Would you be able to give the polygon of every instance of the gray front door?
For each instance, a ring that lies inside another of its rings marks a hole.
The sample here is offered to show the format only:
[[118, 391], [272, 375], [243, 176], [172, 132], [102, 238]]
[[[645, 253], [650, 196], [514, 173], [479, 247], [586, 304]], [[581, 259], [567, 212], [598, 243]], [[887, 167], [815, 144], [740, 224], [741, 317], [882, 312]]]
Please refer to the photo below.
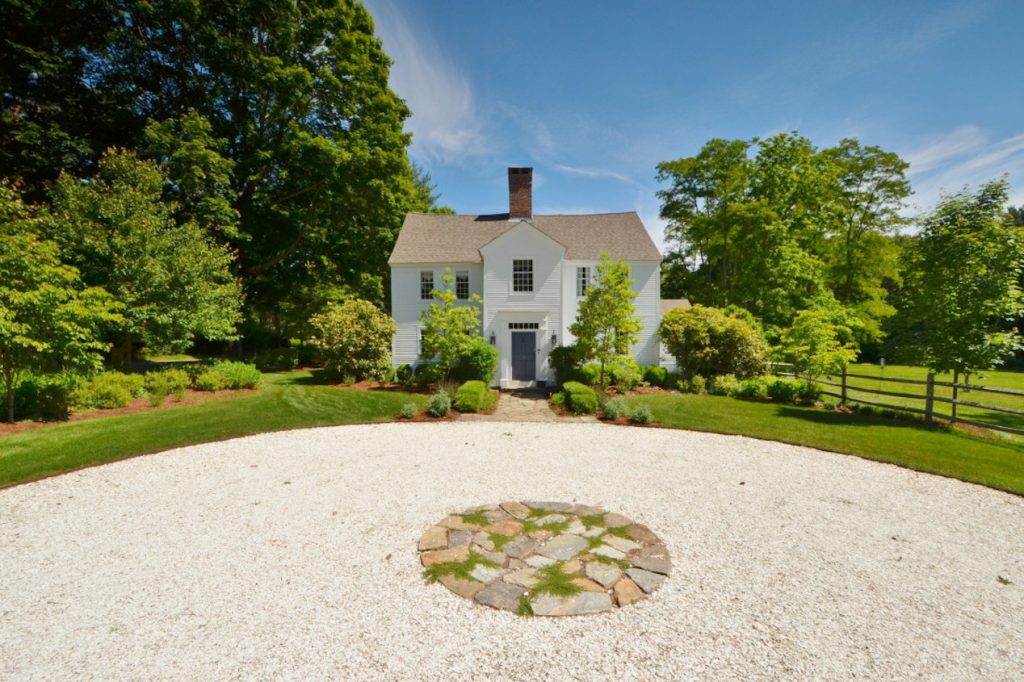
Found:
[[512, 379], [519, 381], [534, 381], [536, 377], [536, 331], [515, 331], [510, 333], [512, 338], [511, 349]]

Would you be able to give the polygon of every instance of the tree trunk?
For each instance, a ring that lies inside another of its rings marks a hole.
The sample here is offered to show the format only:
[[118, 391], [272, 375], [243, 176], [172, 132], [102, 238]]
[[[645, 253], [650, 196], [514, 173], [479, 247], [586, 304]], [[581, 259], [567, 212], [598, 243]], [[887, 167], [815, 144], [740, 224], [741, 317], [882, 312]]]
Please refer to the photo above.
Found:
[[13, 423], [15, 418], [14, 412], [15, 406], [14, 381], [14, 377], [12, 372], [6, 371], [4, 376], [6, 391], [7, 422]]
[[121, 350], [121, 363], [122, 369], [127, 370], [132, 359], [133, 350], [132, 337], [131, 333], [126, 333], [122, 339]]

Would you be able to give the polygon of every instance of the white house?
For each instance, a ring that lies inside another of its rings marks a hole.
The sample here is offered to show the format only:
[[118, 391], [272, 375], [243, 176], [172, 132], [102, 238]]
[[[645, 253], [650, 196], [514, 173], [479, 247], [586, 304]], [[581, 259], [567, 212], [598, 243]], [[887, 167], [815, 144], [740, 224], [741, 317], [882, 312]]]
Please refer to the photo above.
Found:
[[574, 341], [568, 329], [576, 317], [578, 305], [603, 253], [629, 263], [636, 297], [633, 302], [644, 327], [632, 351], [638, 364], [659, 364], [661, 360], [656, 332], [660, 319], [660, 255], [636, 212], [584, 215], [532, 215], [532, 168], [509, 168], [509, 213], [491, 215], [455, 215], [408, 213], [390, 258], [392, 315], [399, 327], [393, 341], [393, 365], [416, 364], [420, 349], [420, 314], [432, 300], [431, 291], [442, 286], [442, 276], [448, 268], [455, 277], [457, 297], [467, 301], [473, 293], [482, 298], [482, 335], [498, 348], [499, 360], [495, 383], [503, 388], [525, 387], [555, 380], [547, 358], [554, 347]]

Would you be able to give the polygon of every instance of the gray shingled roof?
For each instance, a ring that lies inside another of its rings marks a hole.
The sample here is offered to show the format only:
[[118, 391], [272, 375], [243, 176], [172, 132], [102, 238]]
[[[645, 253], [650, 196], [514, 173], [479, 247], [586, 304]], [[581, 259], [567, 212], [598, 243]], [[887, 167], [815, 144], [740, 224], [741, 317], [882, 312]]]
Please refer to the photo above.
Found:
[[[481, 262], [480, 248], [515, 226], [520, 221], [510, 221], [507, 214], [487, 215], [457, 215], [408, 213], [389, 260], [390, 264]], [[539, 230], [566, 247], [566, 258], [572, 260], [597, 260], [603, 252], [616, 259], [639, 261], [661, 261], [661, 256], [637, 214], [633, 212], [586, 215], [537, 215], [528, 221]]]

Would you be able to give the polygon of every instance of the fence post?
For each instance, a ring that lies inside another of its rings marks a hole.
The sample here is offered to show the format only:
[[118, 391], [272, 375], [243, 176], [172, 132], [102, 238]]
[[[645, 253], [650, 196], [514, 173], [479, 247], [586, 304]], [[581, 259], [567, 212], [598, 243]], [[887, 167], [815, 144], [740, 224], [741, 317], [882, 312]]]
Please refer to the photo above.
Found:
[[841, 390], [841, 404], [844, 409], [847, 405], [847, 367], [844, 365], [842, 369], [841, 382], [842, 383]]
[[934, 392], [934, 373], [929, 370], [927, 377], [925, 411], [925, 424], [933, 424]]
[[957, 404], [958, 394], [959, 372], [955, 370], [953, 377], [952, 397], [953, 401], [951, 404], [951, 419], [952, 423], [957, 423]]

